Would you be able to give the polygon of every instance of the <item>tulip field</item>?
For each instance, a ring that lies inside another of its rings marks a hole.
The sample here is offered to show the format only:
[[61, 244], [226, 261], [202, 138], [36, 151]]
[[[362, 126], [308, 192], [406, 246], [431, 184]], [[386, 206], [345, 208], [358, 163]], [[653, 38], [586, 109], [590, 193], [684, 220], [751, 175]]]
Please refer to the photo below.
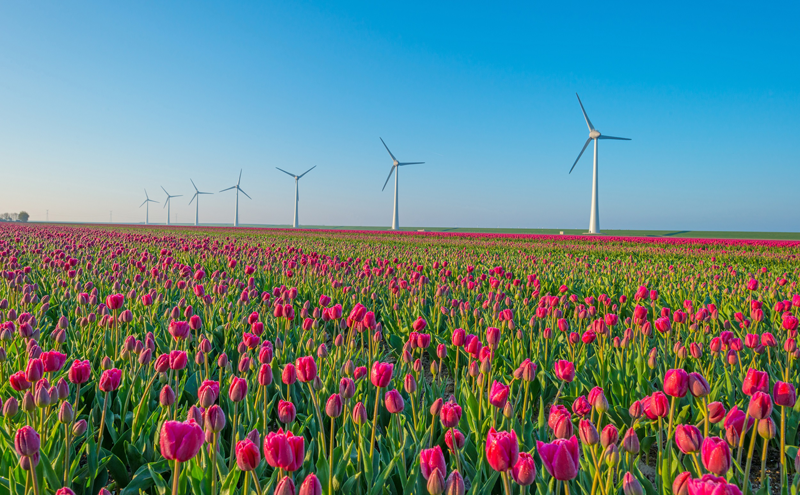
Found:
[[700, 495], [796, 493], [800, 483], [797, 327], [800, 308], [800, 242], [459, 234], [11, 224], [0, 224], [0, 422], [0, 495], [59, 494], [330, 495], [473, 494]]

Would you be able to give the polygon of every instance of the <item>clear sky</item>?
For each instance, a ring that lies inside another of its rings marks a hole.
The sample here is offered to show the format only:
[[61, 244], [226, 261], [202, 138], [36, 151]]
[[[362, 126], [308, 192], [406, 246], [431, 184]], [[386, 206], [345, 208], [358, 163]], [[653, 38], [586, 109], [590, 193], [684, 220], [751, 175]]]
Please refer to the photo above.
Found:
[[[241, 223], [285, 224], [291, 222], [294, 182], [274, 167], [297, 172], [319, 166], [300, 182], [300, 222], [319, 225], [390, 225], [392, 209], [392, 185], [380, 192], [392, 162], [378, 139], [382, 136], [399, 160], [428, 163], [400, 169], [400, 223], [407, 226], [587, 228], [591, 187], [591, 155], [588, 150], [570, 176], [568, 172], [588, 134], [574, 93], [579, 92], [592, 122], [603, 133], [632, 138], [632, 142], [600, 142], [600, 221], [604, 229], [800, 230], [800, 149], [797, 135], [800, 110], [800, 63], [798, 25], [800, 3], [674, 2], [522, 2], [515, 4], [496, 2], [111, 2], [3, 2], [0, 7], [0, 212], [26, 210], [37, 220], [74, 221], [107, 221], [112, 210], [115, 223], [144, 221], [144, 188], [160, 203], [150, 210], [151, 221], [164, 222], [162, 186], [175, 195], [173, 215], [180, 222], [193, 221], [190, 176], [202, 190], [216, 192], [235, 183], [240, 168], [244, 170], [242, 186], [253, 199], [241, 198]], [[234, 198], [231, 191], [201, 198], [201, 222], [232, 222]]]

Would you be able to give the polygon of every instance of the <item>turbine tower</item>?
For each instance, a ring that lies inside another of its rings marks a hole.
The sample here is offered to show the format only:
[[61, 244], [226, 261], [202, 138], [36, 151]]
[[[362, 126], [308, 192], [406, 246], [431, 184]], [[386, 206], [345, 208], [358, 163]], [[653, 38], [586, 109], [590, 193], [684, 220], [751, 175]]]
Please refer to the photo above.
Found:
[[170, 210], [171, 198], [177, 197], [181, 197], [183, 195], [171, 195], [161, 186], [162, 190], [164, 191], [167, 196], [164, 207], [168, 208], [167, 209], [167, 214], [166, 225], [170, 225]]
[[239, 191], [250, 199], [252, 199], [247, 193], [242, 190], [240, 186], [241, 180], [242, 171], [240, 168], [240, 173], [239, 178], [237, 184], [228, 188], [219, 191], [222, 192], [233, 189], [236, 189], [235, 212], [234, 223], [234, 227], [238, 227], [239, 223], [239, 219], [238, 215], [239, 211]]
[[147, 193], [146, 188], [144, 191], [146, 196], [146, 200], [140, 205], [140, 209], [143, 206], [147, 205], [146, 208], [146, 220], [145, 225], [149, 225], [149, 202], [159, 203], [157, 201], [153, 200], [150, 199]]
[[394, 191], [393, 217], [391, 230], [399, 230], [398, 192], [398, 185], [399, 167], [402, 166], [418, 164], [423, 164], [426, 162], [399, 162], [390, 151], [384, 141], [380, 138], [384, 146], [392, 159], [393, 163], [392, 167], [382, 190], [384, 190], [393, 173], [395, 174]]
[[629, 138], [625, 138], [602, 135], [592, 124], [586, 113], [579, 96], [576, 94], [589, 131], [589, 136], [582, 149], [569, 172], [570, 174], [581, 157], [587, 147], [592, 139], [594, 143], [593, 179], [592, 186], [592, 197], [589, 228], [588, 234], [600, 234], [599, 219], [598, 175], [598, 140], [630, 140]]
[[294, 207], [293, 228], [298, 228], [299, 225], [298, 220], [298, 210], [299, 194], [298, 189], [299, 179], [315, 168], [316, 168], [316, 165], [299, 176], [286, 171], [278, 167], [275, 168], [293, 177], [295, 181], [295, 198]]
[[203, 192], [199, 191], [191, 178], [190, 179], [196, 192], [192, 197], [189, 203], [190, 204], [196, 199], [197, 201], [195, 202], [196, 206], [195, 226], [199, 226], [199, 195], [208, 194], [214, 194], [210, 192]]

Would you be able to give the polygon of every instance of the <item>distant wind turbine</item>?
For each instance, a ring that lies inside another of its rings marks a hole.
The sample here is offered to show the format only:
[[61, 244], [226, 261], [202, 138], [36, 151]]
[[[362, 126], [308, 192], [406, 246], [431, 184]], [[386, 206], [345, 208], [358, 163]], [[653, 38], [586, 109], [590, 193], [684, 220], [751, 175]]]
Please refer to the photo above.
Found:
[[299, 224], [298, 215], [299, 189], [298, 185], [299, 183], [299, 179], [315, 168], [317, 167], [315, 166], [298, 176], [292, 173], [286, 171], [278, 167], [275, 168], [279, 170], [294, 178], [295, 182], [295, 198], [294, 207], [293, 228], [298, 228]]
[[170, 210], [171, 198], [180, 197], [183, 195], [171, 195], [161, 186], [162, 190], [164, 191], [167, 196], [164, 207], [168, 208], [167, 209], [167, 216], [166, 225], [170, 225]]
[[393, 155], [381, 137], [380, 139], [392, 159], [393, 163], [392, 167], [385, 183], [382, 189], [383, 192], [393, 172], [395, 174], [394, 193], [393, 217], [392, 224], [392, 230], [399, 230], [398, 192], [398, 187], [399, 167], [402, 166], [418, 164], [423, 164], [426, 162], [399, 162]]
[[631, 140], [628, 138], [615, 137], [602, 135], [592, 124], [587, 115], [580, 99], [576, 92], [585, 121], [590, 132], [589, 137], [586, 141], [581, 151], [570, 170], [570, 174], [592, 139], [594, 142], [594, 154], [593, 171], [592, 198], [590, 218], [589, 231], [590, 234], [600, 234], [599, 221], [599, 208], [598, 185], [598, 140], [602, 140], [606, 139], [613, 140]]
[[147, 193], [146, 189], [143, 191], [145, 192], [146, 198], [144, 202], [139, 206], [141, 207], [146, 205], [146, 220], [145, 224], [148, 225], [149, 223], [149, 202], [159, 203], [157, 201], [150, 199]]
[[239, 191], [250, 199], [252, 199], [247, 193], [242, 190], [240, 186], [242, 173], [241, 168], [239, 178], [237, 184], [228, 188], [219, 191], [222, 192], [233, 189], [236, 189], [235, 212], [234, 223], [234, 227], [238, 227], [239, 223], [239, 219], [238, 215], [239, 211]]
[[199, 195], [210, 194], [214, 194], [210, 192], [203, 192], [199, 191], [191, 178], [190, 179], [192, 184], [196, 191], [189, 203], [190, 204], [196, 200], [195, 204], [196, 204], [195, 226], [199, 226]]

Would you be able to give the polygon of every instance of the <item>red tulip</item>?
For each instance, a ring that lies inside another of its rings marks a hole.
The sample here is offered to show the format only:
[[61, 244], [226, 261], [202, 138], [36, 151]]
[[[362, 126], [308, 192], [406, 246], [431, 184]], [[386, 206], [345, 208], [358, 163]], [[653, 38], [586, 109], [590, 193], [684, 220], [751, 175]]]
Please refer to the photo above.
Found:
[[39, 434], [31, 427], [26, 425], [16, 431], [14, 442], [15, 449], [18, 455], [30, 457], [39, 452], [41, 443]]
[[303, 383], [307, 383], [313, 381], [317, 376], [317, 367], [313, 356], [302, 357], [297, 358], [295, 365], [298, 380]]
[[701, 448], [703, 438], [699, 429], [692, 425], [678, 425], [675, 429], [675, 442], [681, 452], [685, 454], [698, 452]]
[[186, 462], [196, 456], [202, 446], [204, 439], [203, 429], [192, 419], [185, 422], [168, 421], [163, 424], [160, 435], [160, 448], [162, 456], [169, 460], [176, 460], [179, 462]]
[[694, 372], [688, 374], [689, 384], [689, 390], [694, 397], [703, 397], [707, 396], [710, 392], [710, 387], [708, 383], [702, 375], [698, 373]]
[[393, 389], [388, 391], [385, 395], [385, 406], [388, 412], [392, 414], [395, 414], [403, 411], [404, 407], [404, 402], [401, 395], [398, 391]]
[[44, 367], [41, 359], [35, 358], [33, 359], [29, 359], [27, 363], [25, 372], [27, 380], [32, 383], [39, 381], [42, 377], [44, 372]]
[[758, 420], [764, 419], [770, 416], [772, 411], [772, 401], [769, 395], [763, 392], [757, 391], [752, 396], [749, 404], [748, 411], [750, 416]]
[[728, 444], [723, 440], [717, 437], [708, 437], [703, 442], [701, 449], [701, 457], [705, 469], [717, 475], [724, 476], [731, 466], [731, 453]]
[[298, 495], [322, 495], [322, 487], [320, 482], [316, 475], [310, 472], [306, 477], [299, 489]]
[[769, 392], [769, 377], [767, 373], [750, 368], [747, 373], [743, 382], [742, 389], [745, 395], [752, 396], [755, 392], [759, 391], [767, 393]]
[[681, 398], [685, 396], [688, 390], [689, 380], [688, 374], [682, 369], [672, 369], [667, 371], [664, 379], [663, 390], [666, 395]]
[[295, 495], [295, 486], [293, 481], [291, 477], [285, 475], [278, 483], [272, 495]]
[[277, 411], [278, 415], [278, 420], [282, 423], [286, 424], [291, 423], [295, 420], [296, 416], [296, 409], [293, 403], [283, 400], [279, 400]]
[[427, 325], [427, 322], [420, 316], [412, 323], [412, 327], [414, 331], [419, 332], [423, 330]]
[[423, 449], [420, 454], [420, 470], [424, 478], [428, 480], [434, 469], [438, 469], [442, 473], [446, 473], [446, 465], [441, 448], [438, 445], [430, 449]]
[[512, 469], [512, 476], [516, 483], [522, 486], [527, 486], [532, 484], [535, 480], [537, 471], [533, 457], [529, 454], [525, 452], [521, 452], [518, 460]]
[[555, 363], [554, 367], [556, 376], [561, 380], [568, 383], [573, 381], [575, 377], [575, 368], [573, 363], [565, 360], [560, 360]]
[[509, 432], [498, 432], [492, 427], [489, 432], [486, 441], [485, 452], [488, 463], [495, 471], [504, 472], [512, 468], [516, 463], [519, 457], [519, 448], [516, 433], [512, 430]]
[[709, 422], [715, 424], [722, 420], [726, 416], [726, 411], [722, 403], [714, 401], [708, 404], [708, 408]]
[[446, 495], [465, 495], [465, 486], [463, 478], [457, 470], [454, 470], [447, 479], [445, 487], [445, 491]]
[[579, 463], [578, 440], [573, 436], [569, 440], [563, 439], [559, 439], [547, 444], [537, 440], [537, 451], [542, 462], [548, 472], [552, 476], [558, 480], [564, 481], [574, 479], [577, 475], [580, 464]]
[[393, 373], [393, 363], [374, 362], [373, 365], [370, 378], [373, 385], [379, 388], [383, 388], [387, 386], [391, 380]]
[[232, 380], [231, 384], [229, 388], [229, 397], [231, 401], [235, 402], [239, 402], [245, 399], [247, 393], [248, 387], [246, 379], [234, 376]]
[[728, 483], [726, 479], [722, 477], [717, 477], [710, 474], [704, 474], [701, 478], [688, 480], [687, 485], [689, 495], [741, 495], [741, 490], [734, 484]]
[[448, 402], [443, 404], [440, 414], [440, 419], [441, 423], [444, 428], [452, 428], [457, 426], [462, 415], [462, 408], [454, 402]]
[[31, 383], [27, 379], [26, 375], [24, 371], [20, 371], [13, 374], [9, 376], [9, 382], [12, 388], [16, 391], [21, 391], [26, 390], [31, 387]]
[[168, 327], [168, 332], [172, 335], [173, 339], [177, 341], [182, 340], [188, 338], [191, 333], [191, 328], [188, 322], [184, 321], [178, 321], [172, 320]]
[[[445, 443], [450, 450], [458, 449], [462, 449], [465, 442], [465, 438], [462, 432], [455, 428], [451, 428], [453, 429], [448, 429], [445, 433]], [[455, 447], [454, 445], [453, 440], [455, 437]]]
[[341, 395], [337, 393], [333, 393], [327, 401], [325, 409], [327, 415], [332, 418], [337, 418], [342, 414], [343, 406], [343, 401]]
[[773, 388], [773, 396], [776, 405], [784, 407], [794, 407], [796, 402], [796, 392], [795, 387], [791, 384], [779, 381], [778, 380]]
[[495, 381], [492, 384], [489, 394], [489, 403], [499, 409], [504, 408], [508, 398], [509, 392], [509, 387], [499, 382]]
[[252, 471], [257, 467], [261, 459], [259, 449], [255, 443], [249, 439], [244, 439], [236, 444], [235, 452], [237, 465], [241, 471]]
[[295, 436], [288, 430], [284, 433], [283, 429], [279, 429], [277, 433], [271, 432], [266, 435], [263, 446], [265, 459], [269, 465], [275, 468], [280, 468], [290, 471], [296, 471], [302, 466], [304, 458], [304, 436]]
[[115, 390], [119, 387], [122, 375], [122, 371], [116, 368], [112, 368], [104, 371], [101, 376], [99, 383], [99, 389], [104, 392], [110, 392]]
[[47, 352], [43, 352], [40, 357], [43, 364], [43, 372], [53, 372], [61, 370], [66, 361], [67, 356], [63, 354], [56, 351], [51, 351]]
[[69, 380], [74, 384], [82, 384], [87, 382], [91, 376], [91, 363], [87, 360], [83, 361], [75, 360], [69, 370], [68, 375]]

